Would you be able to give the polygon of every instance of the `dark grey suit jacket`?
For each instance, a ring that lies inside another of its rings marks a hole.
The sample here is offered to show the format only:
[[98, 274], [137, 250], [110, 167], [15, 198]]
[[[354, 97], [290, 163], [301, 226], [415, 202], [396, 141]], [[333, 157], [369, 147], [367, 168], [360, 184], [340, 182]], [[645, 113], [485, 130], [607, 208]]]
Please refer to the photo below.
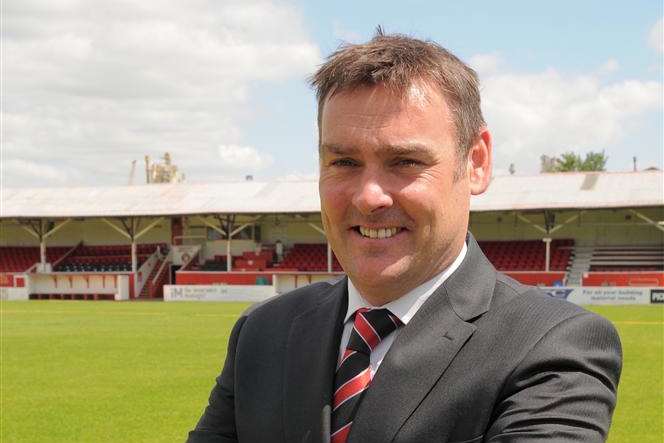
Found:
[[[618, 335], [610, 322], [573, 304], [550, 297], [496, 272], [469, 234], [468, 252], [459, 269], [427, 300], [408, 325], [400, 329], [362, 401], [348, 437], [350, 443], [419, 442], [604, 442], [616, 400], [616, 391], [621, 369], [621, 350]], [[346, 279], [334, 285], [319, 283], [279, 296], [245, 313], [236, 323], [230, 338], [225, 365], [210, 396], [209, 404], [194, 431], [190, 432], [188, 442], [329, 442], [329, 419], [334, 374], [347, 299]]]

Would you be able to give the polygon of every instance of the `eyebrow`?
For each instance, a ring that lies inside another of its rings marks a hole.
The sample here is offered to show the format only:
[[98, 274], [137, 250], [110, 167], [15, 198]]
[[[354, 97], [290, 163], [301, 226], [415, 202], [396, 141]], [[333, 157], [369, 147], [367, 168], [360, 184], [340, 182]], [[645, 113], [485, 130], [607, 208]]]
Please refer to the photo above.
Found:
[[357, 148], [350, 148], [337, 144], [324, 143], [319, 146], [319, 152], [328, 152], [332, 154], [342, 155], [346, 155], [351, 154], [357, 152]]
[[[412, 143], [408, 144], [386, 145], [381, 146], [381, 151], [389, 153], [393, 155], [411, 155], [417, 153], [430, 152], [432, 148], [427, 145], [419, 143]], [[337, 155], [350, 155], [355, 154], [360, 150], [356, 147], [352, 146], [347, 146], [331, 143], [327, 143], [320, 145], [320, 152], [326, 152]]]

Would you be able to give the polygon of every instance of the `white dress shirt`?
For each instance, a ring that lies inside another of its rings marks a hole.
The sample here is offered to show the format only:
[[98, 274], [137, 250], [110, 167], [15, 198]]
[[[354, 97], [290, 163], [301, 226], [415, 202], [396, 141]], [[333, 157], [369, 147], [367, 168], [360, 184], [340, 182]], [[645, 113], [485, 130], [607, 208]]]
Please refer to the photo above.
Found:
[[[381, 306], [373, 306], [363, 298], [350, 279], [348, 281], [348, 307], [344, 322], [344, 327], [341, 339], [338, 364], [341, 362], [341, 358], [347, 346], [353, 326], [353, 315], [357, 309], [364, 307], [371, 308], [383, 308], [388, 309], [401, 320], [402, 324], [407, 325], [417, 312], [430, 296], [460, 265], [468, 251], [465, 242], [461, 251], [452, 264], [442, 272], [399, 298]], [[393, 342], [397, 334], [398, 329], [381, 341], [371, 353], [370, 358], [371, 372], [372, 378]]]

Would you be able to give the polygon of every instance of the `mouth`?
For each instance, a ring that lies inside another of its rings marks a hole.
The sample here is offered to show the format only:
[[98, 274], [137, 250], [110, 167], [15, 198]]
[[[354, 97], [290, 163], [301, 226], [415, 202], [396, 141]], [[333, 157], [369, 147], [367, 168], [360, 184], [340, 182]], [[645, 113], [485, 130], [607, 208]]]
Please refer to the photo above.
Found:
[[373, 227], [367, 227], [358, 225], [351, 228], [360, 235], [365, 238], [374, 239], [385, 239], [390, 238], [400, 233], [405, 228], [399, 227], [381, 227], [377, 228]]

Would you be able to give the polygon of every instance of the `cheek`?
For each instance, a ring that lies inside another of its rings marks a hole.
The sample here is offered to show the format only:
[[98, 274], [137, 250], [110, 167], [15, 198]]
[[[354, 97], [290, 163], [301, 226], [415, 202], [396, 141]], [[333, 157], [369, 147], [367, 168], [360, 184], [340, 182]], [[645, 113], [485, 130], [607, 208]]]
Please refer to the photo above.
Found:
[[440, 235], [443, 228], [454, 221], [454, 215], [459, 208], [457, 208], [458, 202], [454, 190], [452, 186], [447, 186], [439, 182], [433, 183], [429, 181], [412, 182], [400, 192], [400, 205], [406, 214], [417, 223], [419, 233], [424, 237], [429, 239], [435, 242]]
[[436, 215], [435, 214], [441, 203], [440, 193], [445, 192], [439, 189], [435, 189], [426, 183], [418, 182], [414, 182], [401, 189], [398, 195], [398, 200], [401, 207], [409, 217], [423, 224], [428, 224], [432, 222]]
[[322, 184], [319, 189], [321, 203], [322, 215], [324, 219], [334, 220], [338, 220], [339, 217], [342, 217], [345, 212], [345, 206], [347, 205], [348, 199], [344, 197], [343, 187], [330, 184]]

